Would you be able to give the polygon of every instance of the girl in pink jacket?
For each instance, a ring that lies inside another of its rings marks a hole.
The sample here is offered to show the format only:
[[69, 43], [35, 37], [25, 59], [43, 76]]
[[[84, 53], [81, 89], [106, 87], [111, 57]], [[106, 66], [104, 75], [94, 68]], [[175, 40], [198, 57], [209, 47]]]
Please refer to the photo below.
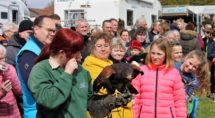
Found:
[[15, 95], [20, 96], [22, 96], [22, 92], [19, 80], [18, 79], [15, 68], [13, 66], [6, 63], [5, 62], [5, 55], [6, 51], [4, 47], [1, 44], [0, 47], [0, 118], [21, 118], [21, 117], [16, 100]]
[[132, 82], [133, 86], [136, 88], [139, 93], [139, 94], [135, 96], [132, 109], [134, 114], [134, 118], [187, 118], [187, 112], [185, 92], [180, 74], [179, 73], [173, 66], [174, 62], [172, 58], [169, 45], [167, 41], [167, 39], [161, 38], [154, 41], [149, 48], [149, 53], [146, 60], [147, 64], [140, 67], [141, 69], [144, 73], [144, 75], [140, 75], [135, 78]]

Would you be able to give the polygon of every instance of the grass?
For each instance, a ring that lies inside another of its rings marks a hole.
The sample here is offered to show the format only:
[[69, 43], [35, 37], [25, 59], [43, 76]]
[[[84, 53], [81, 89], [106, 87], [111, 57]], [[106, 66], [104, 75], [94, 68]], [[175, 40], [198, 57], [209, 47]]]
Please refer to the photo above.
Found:
[[199, 101], [198, 109], [197, 110], [197, 116], [196, 114], [197, 118], [215, 118], [215, 101], [212, 100], [208, 98], [200, 98]]

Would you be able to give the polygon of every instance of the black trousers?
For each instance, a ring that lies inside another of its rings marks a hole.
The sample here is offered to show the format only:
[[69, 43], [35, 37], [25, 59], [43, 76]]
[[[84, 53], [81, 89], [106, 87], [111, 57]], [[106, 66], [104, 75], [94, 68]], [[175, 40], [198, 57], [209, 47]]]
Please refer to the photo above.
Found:
[[215, 69], [215, 63], [211, 63], [210, 69], [211, 75], [210, 79], [211, 85], [210, 90], [211, 88], [211, 93], [215, 93], [215, 75], [214, 77], [215, 71], [214, 73]]

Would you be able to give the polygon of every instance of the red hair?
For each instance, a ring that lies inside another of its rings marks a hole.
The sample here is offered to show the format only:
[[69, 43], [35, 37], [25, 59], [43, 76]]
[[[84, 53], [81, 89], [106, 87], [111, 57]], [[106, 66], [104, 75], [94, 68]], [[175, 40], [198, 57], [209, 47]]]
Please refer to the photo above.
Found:
[[52, 42], [48, 45], [47, 45], [42, 49], [41, 53], [38, 58], [37, 57], [36, 63], [41, 61], [45, 59], [48, 59], [50, 55], [55, 55], [61, 50], [65, 51], [67, 57], [70, 57], [77, 52], [82, 50], [84, 46], [84, 41], [82, 36], [78, 33], [67, 28], [62, 28], [64, 29], [59, 30], [55, 35]]

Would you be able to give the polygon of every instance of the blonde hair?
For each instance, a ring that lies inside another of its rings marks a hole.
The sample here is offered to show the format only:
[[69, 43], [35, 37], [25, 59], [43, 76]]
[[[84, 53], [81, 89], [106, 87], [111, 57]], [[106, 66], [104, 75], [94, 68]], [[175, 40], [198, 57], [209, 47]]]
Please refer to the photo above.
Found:
[[116, 40], [113, 39], [111, 43], [111, 50], [114, 48], [120, 48], [126, 51], [126, 48], [125, 47], [120, 39], [116, 39]]
[[163, 38], [165, 37], [161, 37], [157, 39], [158, 40], [153, 41], [149, 48], [149, 52], [146, 59], [146, 63], [151, 67], [152, 64], [151, 59], [151, 54], [150, 56], [152, 48], [153, 45], [157, 45], [165, 54], [165, 59], [166, 69], [167, 69], [173, 66], [174, 64], [174, 59], [173, 61], [172, 56], [170, 46], [167, 40], [168, 39]]
[[184, 23], [184, 19], [180, 18], [176, 20], [176, 23], [180, 23], [178, 22], [183, 23]]
[[194, 50], [190, 52], [186, 55], [185, 59], [192, 58], [194, 58], [194, 56], [197, 58], [200, 63], [198, 67], [196, 73], [198, 81], [199, 80], [201, 93], [205, 91], [205, 90], [209, 90], [210, 85], [209, 81], [210, 75], [209, 65], [205, 52], [198, 50]]

